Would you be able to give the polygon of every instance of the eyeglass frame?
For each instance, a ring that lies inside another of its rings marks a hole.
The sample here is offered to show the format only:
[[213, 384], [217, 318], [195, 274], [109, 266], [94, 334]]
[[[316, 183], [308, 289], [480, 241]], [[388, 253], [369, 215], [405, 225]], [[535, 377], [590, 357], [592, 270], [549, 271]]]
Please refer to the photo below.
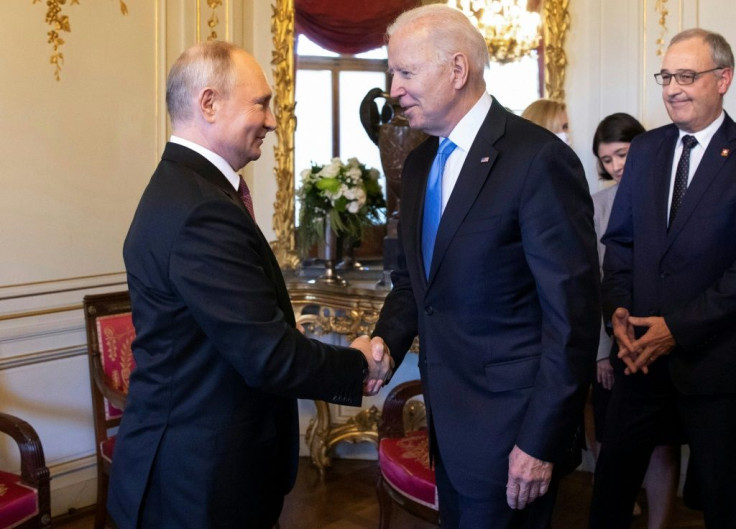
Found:
[[[677, 84], [681, 86], [686, 86], [694, 84], [697, 79], [703, 74], [713, 72], [717, 70], [730, 68], [727, 66], [720, 66], [711, 69], [699, 72], [694, 72], [690, 70], [672, 73], [664, 72], [666, 73], [660, 72], [654, 74], [655, 82], [661, 86], [669, 86], [673, 78], [674, 78]], [[683, 75], [687, 75], [686, 79], [692, 76], [692, 80], [688, 82], [682, 83]]]

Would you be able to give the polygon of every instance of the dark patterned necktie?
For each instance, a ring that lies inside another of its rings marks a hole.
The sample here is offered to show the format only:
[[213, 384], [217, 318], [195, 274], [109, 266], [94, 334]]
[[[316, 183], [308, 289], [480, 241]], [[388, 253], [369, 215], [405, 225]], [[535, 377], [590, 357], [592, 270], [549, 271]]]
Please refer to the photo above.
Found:
[[425, 195], [425, 202], [423, 218], [422, 241], [422, 250], [426, 276], [429, 277], [436, 236], [442, 213], [442, 178], [445, 162], [456, 146], [449, 138], [445, 138], [440, 145], [429, 173]]
[[675, 182], [672, 197], [669, 220], [669, 226], [671, 226], [678, 210], [681, 205], [688, 186], [688, 181], [690, 161], [690, 153], [692, 148], [698, 143], [696, 137], [689, 135], [682, 136], [683, 147], [680, 159], [679, 158], [675, 176]]
[[254, 209], [251, 195], [249, 189], [242, 176], [239, 174], [239, 182], [238, 193], [241, 200], [250, 214], [253, 220], [255, 221]]

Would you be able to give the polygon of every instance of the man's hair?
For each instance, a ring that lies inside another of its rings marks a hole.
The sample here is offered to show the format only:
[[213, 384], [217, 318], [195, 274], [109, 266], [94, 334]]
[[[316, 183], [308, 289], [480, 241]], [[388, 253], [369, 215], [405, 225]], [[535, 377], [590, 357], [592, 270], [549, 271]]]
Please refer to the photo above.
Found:
[[715, 65], [719, 67], [727, 67], [733, 69], [734, 65], [734, 56], [731, 48], [729, 44], [723, 36], [717, 33], [700, 28], [692, 28], [679, 33], [672, 38], [669, 44], [671, 46], [679, 42], [693, 38], [700, 38], [709, 46], [711, 53], [711, 57]]
[[472, 24], [467, 16], [457, 9], [441, 4], [429, 4], [402, 13], [387, 29], [387, 41], [398, 30], [407, 26], [415, 24], [428, 33], [427, 38], [431, 38], [437, 52], [437, 61], [441, 63], [448, 62], [454, 53], [461, 52], [466, 54], [473, 70], [482, 74], [485, 68], [489, 67], [489, 54], [485, 40], [477, 28]]
[[224, 98], [228, 96], [235, 82], [233, 54], [238, 48], [231, 43], [219, 41], [210, 41], [200, 43], [188, 49], [181, 54], [172, 67], [167, 78], [166, 91], [166, 101], [167, 109], [173, 124], [187, 121], [193, 118], [193, 99], [204, 87], [211, 87], [219, 92]]

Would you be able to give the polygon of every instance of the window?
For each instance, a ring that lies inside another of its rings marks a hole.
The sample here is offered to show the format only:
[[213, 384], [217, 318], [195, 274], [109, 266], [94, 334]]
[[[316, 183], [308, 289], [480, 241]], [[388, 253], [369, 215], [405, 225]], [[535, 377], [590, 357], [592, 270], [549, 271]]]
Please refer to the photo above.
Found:
[[[373, 167], [383, 173], [378, 149], [368, 136], [360, 122], [359, 111], [360, 103], [369, 90], [377, 87], [388, 91], [387, 57], [385, 47], [356, 55], [341, 55], [324, 49], [300, 34], [297, 39], [296, 52], [295, 114], [296, 118], [295, 145], [295, 186], [300, 186], [299, 173], [313, 163], [320, 165], [328, 163], [331, 158], [338, 157], [344, 161], [354, 156], [367, 166]], [[385, 192], [385, 178], [381, 176], [381, 185]], [[299, 205], [297, 202], [297, 220]]]

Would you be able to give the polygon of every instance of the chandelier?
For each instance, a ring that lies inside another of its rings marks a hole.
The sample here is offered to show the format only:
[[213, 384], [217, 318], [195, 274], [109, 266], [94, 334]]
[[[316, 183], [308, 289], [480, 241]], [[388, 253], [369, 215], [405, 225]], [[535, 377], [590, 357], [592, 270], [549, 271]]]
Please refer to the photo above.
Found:
[[527, 11], [527, 0], [448, 0], [447, 4], [460, 10], [466, 14], [483, 35], [487, 44], [491, 60], [501, 63], [513, 62], [527, 55], [539, 46], [540, 36], [540, 17], [538, 13]]

